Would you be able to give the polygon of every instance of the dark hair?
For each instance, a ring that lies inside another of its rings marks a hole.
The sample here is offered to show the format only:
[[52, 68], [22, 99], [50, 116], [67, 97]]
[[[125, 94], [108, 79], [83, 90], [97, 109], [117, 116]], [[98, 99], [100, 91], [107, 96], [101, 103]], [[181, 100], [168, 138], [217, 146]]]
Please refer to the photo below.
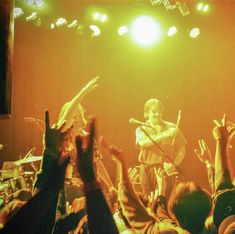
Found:
[[170, 197], [168, 205], [169, 213], [175, 216], [180, 226], [185, 229], [192, 233], [197, 233], [203, 230], [205, 223], [206, 219], [209, 214], [211, 209], [212, 201], [211, 197], [208, 192], [207, 192], [198, 186], [193, 182], [188, 182], [184, 183], [180, 183], [172, 193]]

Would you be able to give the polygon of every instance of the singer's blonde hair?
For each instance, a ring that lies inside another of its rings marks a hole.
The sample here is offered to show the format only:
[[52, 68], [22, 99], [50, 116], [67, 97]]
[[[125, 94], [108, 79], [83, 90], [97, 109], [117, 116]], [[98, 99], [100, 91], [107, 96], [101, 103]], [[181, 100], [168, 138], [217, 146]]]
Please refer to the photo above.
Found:
[[164, 110], [164, 108], [162, 104], [159, 100], [155, 98], [150, 98], [152, 99], [147, 100], [144, 106], [144, 118], [147, 119], [148, 119], [148, 113], [150, 109], [153, 105], [158, 105], [160, 107], [162, 114]]

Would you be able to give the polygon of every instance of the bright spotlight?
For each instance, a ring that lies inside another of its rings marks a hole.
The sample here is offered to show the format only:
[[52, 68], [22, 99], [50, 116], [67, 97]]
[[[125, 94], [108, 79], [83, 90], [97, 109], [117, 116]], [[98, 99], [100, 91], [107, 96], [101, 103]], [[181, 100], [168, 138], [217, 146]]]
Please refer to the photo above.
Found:
[[203, 3], [199, 3], [197, 6], [197, 10], [201, 11], [203, 8]]
[[201, 12], [205, 13], [209, 11], [209, 6], [208, 2], [204, 1], [202, 1], [197, 4], [197, 9], [200, 13]]
[[167, 34], [170, 38], [171, 37], [177, 34], [177, 32], [178, 32], [176, 27], [174, 26], [173, 26], [169, 28]]
[[160, 39], [161, 35], [161, 29], [157, 21], [153, 18], [149, 16], [141, 16], [134, 20], [134, 21], [131, 26], [130, 32], [133, 39], [135, 41], [139, 44], [145, 46], [149, 46], [153, 45]]
[[98, 26], [94, 25], [90, 25], [89, 27], [92, 31], [92, 37], [96, 37], [100, 35], [101, 33], [101, 31]]
[[198, 37], [200, 34], [200, 29], [198, 28], [193, 28], [190, 32], [189, 34], [190, 38], [194, 39]]
[[94, 12], [92, 16], [94, 20], [99, 21], [103, 23], [107, 21], [108, 17], [107, 15], [102, 13], [96, 12]]
[[118, 29], [118, 33], [120, 36], [125, 35], [128, 31], [128, 30], [127, 26], [120, 26]]
[[22, 9], [23, 8], [15, 7], [14, 10], [14, 19], [16, 19], [23, 15], [24, 13]]

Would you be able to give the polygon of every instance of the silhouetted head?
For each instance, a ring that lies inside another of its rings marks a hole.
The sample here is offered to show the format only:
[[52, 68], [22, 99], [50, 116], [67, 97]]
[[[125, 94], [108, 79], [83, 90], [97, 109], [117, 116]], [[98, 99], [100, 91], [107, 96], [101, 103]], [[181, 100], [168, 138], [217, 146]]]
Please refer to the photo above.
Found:
[[192, 233], [197, 233], [203, 230], [205, 222], [211, 210], [212, 201], [211, 197], [208, 192], [207, 192], [198, 186], [193, 182], [188, 182], [184, 183], [180, 183], [172, 193], [169, 200], [168, 207], [170, 215], [175, 218], [181, 227], [187, 230]]

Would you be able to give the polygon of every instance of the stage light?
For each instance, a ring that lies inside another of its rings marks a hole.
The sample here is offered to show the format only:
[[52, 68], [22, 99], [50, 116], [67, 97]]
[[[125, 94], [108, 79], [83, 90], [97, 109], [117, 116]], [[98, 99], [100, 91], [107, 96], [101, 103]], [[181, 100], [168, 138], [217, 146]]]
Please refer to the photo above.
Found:
[[204, 13], [208, 12], [210, 7], [209, 8], [209, 3], [205, 0], [203, 1], [198, 2], [196, 7], [198, 11]]
[[51, 23], [50, 28], [53, 29], [55, 28], [55, 24], [53, 23]]
[[99, 21], [103, 23], [107, 21], [108, 17], [107, 15], [99, 12], [94, 12], [92, 16], [95, 21]]
[[23, 15], [24, 13], [22, 9], [23, 8], [15, 7], [14, 10], [14, 19], [16, 19]]
[[171, 37], [177, 34], [177, 32], [178, 32], [176, 27], [174, 26], [173, 26], [169, 28], [167, 34], [170, 38]]
[[36, 6], [40, 8], [44, 6], [44, 1], [42, 0], [35, 0], [35, 2]]
[[121, 36], [126, 34], [127, 32], [128, 34], [128, 30], [127, 26], [120, 26], [118, 29], [118, 34]]
[[173, 10], [178, 8], [182, 15], [185, 16], [191, 13], [190, 12], [190, 11], [186, 3], [182, 1], [178, 1], [164, 0], [150, 0], [150, 3], [153, 5], [159, 5], [163, 4], [166, 10]]
[[99, 20], [100, 16], [100, 13], [99, 12], [95, 12], [94, 14], [93, 12], [93, 19], [95, 20]]
[[69, 25], [68, 23], [68, 28], [74, 28], [78, 26], [78, 20], [73, 20]]
[[101, 31], [98, 26], [94, 25], [90, 25], [89, 27], [92, 31], [92, 37], [96, 37], [100, 35], [101, 33]]
[[201, 11], [203, 8], [203, 3], [201, 1], [199, 4], [198, 2], [197, 9], [197, 10]]
[[197, 38], [200, 34], [200, 29], [196, 27], [192, 29], [189, 34], [189, 37], [193, 39]]
[[56, 24], [57, 27], [59, 27], [67, 24], [67, 20], [66, 19], [61, 17], [62, 18], [58, 18], [55, 24]]
[[209, 5], [207, 3], [203, 8], [203, 12], [207, 12], [209, 9]]
[[34, 0], [28, 0], [26, 1], [28, 5], [33, 5], [34, 4]]
[[186, 16], [190, 14], [190, 11], [186, 3], [184, 2], [176, 2], [176, 5], [183, 16]]
[[38, 13], [37, 12], [33, 12], [31, 15], [26, 17], [26, 21], [33, 21], [37, 19], [38, 17]]
[[44, 0], [27, 0], [27, 2], [26, 0], [27, 4], [33, 7], [42, 8], [44, 5]]
[[157, 21], [153, 18], [149, 16], [141, 16], [134, 20], [134, 21], [131, 26], [130, 30], [131, 36], [135, 42], [136, 42], [141, 45], [145, 46], [149, 46], [153, 45], [160, 39], [161, 35], [161, 29]]

